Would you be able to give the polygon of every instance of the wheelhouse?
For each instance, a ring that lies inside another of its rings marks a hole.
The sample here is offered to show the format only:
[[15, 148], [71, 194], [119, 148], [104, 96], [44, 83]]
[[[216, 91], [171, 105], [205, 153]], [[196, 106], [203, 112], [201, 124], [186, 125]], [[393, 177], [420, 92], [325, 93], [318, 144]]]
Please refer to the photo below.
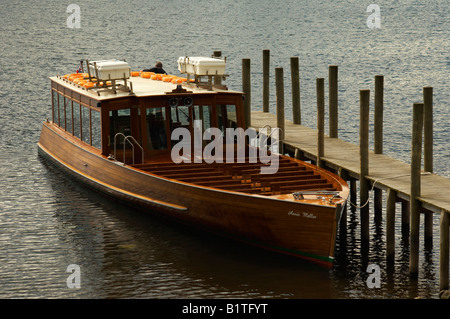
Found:
[[172, 138], [172, 132], [176, 129], [182, 127], [187, 129], [193, 136], [195, 127], [200, 122], [203, 131], [213, 127], [225, 132], [226, 128], [245, 127], [243, 104], [243, 93], [222, 89], [205, 89], [194, 83], [184, 85], [145, 78], [140, 76], [130, 77], [128, 85], [133, 86], [133, 91], [97, 90], [93, 88], [87, 88], [64, 77], [59, 76], [51, 78], [52, 108], [52, 122], [68, 135], [72, 135], [73, 140], [98, 149], [102, 155], [113, 157], [121, 162], [129, 164], [137, 164], [170, 155], [171, 149], [180, 141]]

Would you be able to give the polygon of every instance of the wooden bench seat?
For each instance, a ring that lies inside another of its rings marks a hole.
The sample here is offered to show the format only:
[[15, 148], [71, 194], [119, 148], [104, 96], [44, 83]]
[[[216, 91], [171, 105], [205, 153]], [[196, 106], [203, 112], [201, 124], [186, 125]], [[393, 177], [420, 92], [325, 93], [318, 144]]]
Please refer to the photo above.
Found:
[[180, 172], [174, 173], [168, 172], [164, 174], [159, 174], [162, 176], [168, 177], [174, 179], [184, 179], [190, 177], [199, 177], [210, 176], [214, 176], [218, 177], [223, 176], [223, 173], [215, 171], [205, 171], [207, 172], [203, 172], [185, 173], [187, 172], [179, 173]]
[[295, 186], [281, 186], [278, 191], [280, 194], [293, 193], [291, 192], [302, 191], [319, 190], [336, 191], [336, 190], [331, 183], [327, 183], [325, 184], [314, 184]]
[[327, 179], [323, 178], [320, 178], [316, 179], [299, 180], [295, 181], [287, 181], [273, 182], [269, 183], [269, 185], [272, 191], [276, 191], [283, 187], [302, 187], [312, 185], [328, 185], [327, 183]]
[[261, 179], [258, 184], [262, 187], [266, 187], [273, 183], [286, 183], [290, 184], [301, 183], [308, 180], [310, 181], [314, 180], [318, 180], [321, 179], [321, 176], [317, 174], [310, 174], [306, 175], [290, 176], [285, 176]]
[[211, 181], [223, 181], [234, 180], [232, 175], [222, 175], [218, 176], [214, 175], [212, 176], [200, 176], [188, 177], [182, 178], [184, 177], [179, 178], [179, 180], [192, 183], [204, 182]]
[[198, 168], [192, 168], [186, 169], [182, 168], [172, 169], [150, 170], [149, 170], [151, 173], [163, 175], [171, 174], [169, 175], [178, 174], [188, 174], [206, 172], [217, 172], [217, 170], [211, 167], [202, 167]]

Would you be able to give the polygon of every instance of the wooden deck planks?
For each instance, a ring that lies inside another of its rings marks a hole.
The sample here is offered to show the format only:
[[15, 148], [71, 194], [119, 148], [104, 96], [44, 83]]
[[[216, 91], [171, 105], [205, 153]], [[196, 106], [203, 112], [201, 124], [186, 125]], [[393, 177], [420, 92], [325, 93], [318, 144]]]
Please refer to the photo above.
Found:
[[[410, 165], [382, 154], [376, 154], [372, 151], [369, 151], [369, 173], [368, 180], [372, 183], [376, 180], [376, 187], [386, 190], [391, 189], [395, 190], [400, 198], [409, 200], [410, 192], [410, 177], [411, 169]], [[359, 178], [360, 168], [359, 146], [342, 140], [325, 136], [325, 155], [322, 159], [328, 167], [336, 169], [343, 168], [352, 178]], [[438, 213], [442, 210], [450, 212], [450, 179], [434, 174], [423, 173], [421, 179], [421, 195], [419, 199], [422, 203], [423, 207], [434, 212]], [[296, 124], [291, 121], [285, 119], [285, 138], [284, 143], [287, 149], [298, 149], [302, 152], [304, 157], [315, 160], [317, 152], [317, 130]], [[251, 126], [257, 129], [262, 127], [268, 124], [273, 128], [277, 127], [277, 121], [276, 116], [270, 113], [258, 111], [252, 111], [251, 118]]]

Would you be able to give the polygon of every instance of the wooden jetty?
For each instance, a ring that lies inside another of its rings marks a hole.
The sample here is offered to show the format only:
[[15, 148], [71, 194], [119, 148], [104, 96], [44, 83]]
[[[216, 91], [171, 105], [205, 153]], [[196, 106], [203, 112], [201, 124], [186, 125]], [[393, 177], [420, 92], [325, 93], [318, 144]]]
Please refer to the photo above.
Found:
[[[363, 243], [369, 240], [369, 192], [374, 191], [374, 205], [375, 215], [382, 216], [382, 192], [386, 191], [386, 247], [387, 261], [393, 262], [395, 233], [395, 214], [396, 202], [402, 202], [402, 221], [410, 226], [410, 273], [412, 277], [418, 277], [419, 249], [420, 215], [424, 215], [424, 226], [425, 240], [431, 241], [434, 214], [440, 214], [440, 290], [449, 290], [449, 261], [450, 179], [434, 174], [432, 166], [432, 118], [433, 90], [430, 86], [423, 89], [424, 102], [413, 104], [412, 142], [411, 165], [382, 154], [383, 118], [383, 75], [375, 75], [374, 116], [374, 150], [369, 150], [369, 114], [370, 90], [360, 90], [360, 121], [359, 125], [360, 143], [357, 145], [338, 139], [338, 66], [329, 66], [329, 134], [325, 135], [324, 120], [325, 105], [324, 96], [324, 78], [318, 78], [316, 82], [318, 119], [317, 130], [306, 127], [301, 125], [298, 57], [291, 57], [292, 104], [293, 121], [285, 119], [283, 68], [275, 68], [276, 94], [276, 115], [269, 113], [269, 101], [268, 87], [270, 50], [263, 50], [263, 111], [251, 111], [251, 98], [246, 98], [247, 116], [246, 123], [256, 129], [268, 126], [282, 129], [282, 138], [283, 152], [300, 159], [308, 160], [320, 166], [336, 172], [350, 183], [352, 196], [350, 202], [361, 211], [361, 238]], [[247, 97], [251, 96], [250, 59], [243, 59], [242, 68], [243, 90]], [[356, 205], [357, 191], [357, 181], [359, 181], [360, 202]], [[424, 170], [421, 169], [422, 150], [424, 159]]]

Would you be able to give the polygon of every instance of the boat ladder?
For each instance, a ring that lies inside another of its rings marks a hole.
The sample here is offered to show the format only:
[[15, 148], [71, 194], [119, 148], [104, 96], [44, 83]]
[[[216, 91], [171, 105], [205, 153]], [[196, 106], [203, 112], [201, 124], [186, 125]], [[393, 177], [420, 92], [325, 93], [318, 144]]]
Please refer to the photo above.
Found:
[[114, 139], [114, 153], [113, 158], [115, 162], [119, 162], [117, 160], [116, 154], [117, 148], [116, 149], [117, 143], [117, 137], [121, 135], [124, 139], [123, 144], [123, 160], [122, 164], [125, 165], [126, 163], [125, 150], [126, 146], [126, 142], [127, 142], [131, 145], [132, 149], [132, 156], [133, 166], [135, 163], [134, 148], [134, 144], [136, 144], [141, 150], [142, 157], [141, 159], [143, 164], [144, 162], [144, 151], [142, 146], [138, 143], [134, 137], [130, 135], [126, 136], [122, 133], [118, 132], [120, 133], [115, 134]]

